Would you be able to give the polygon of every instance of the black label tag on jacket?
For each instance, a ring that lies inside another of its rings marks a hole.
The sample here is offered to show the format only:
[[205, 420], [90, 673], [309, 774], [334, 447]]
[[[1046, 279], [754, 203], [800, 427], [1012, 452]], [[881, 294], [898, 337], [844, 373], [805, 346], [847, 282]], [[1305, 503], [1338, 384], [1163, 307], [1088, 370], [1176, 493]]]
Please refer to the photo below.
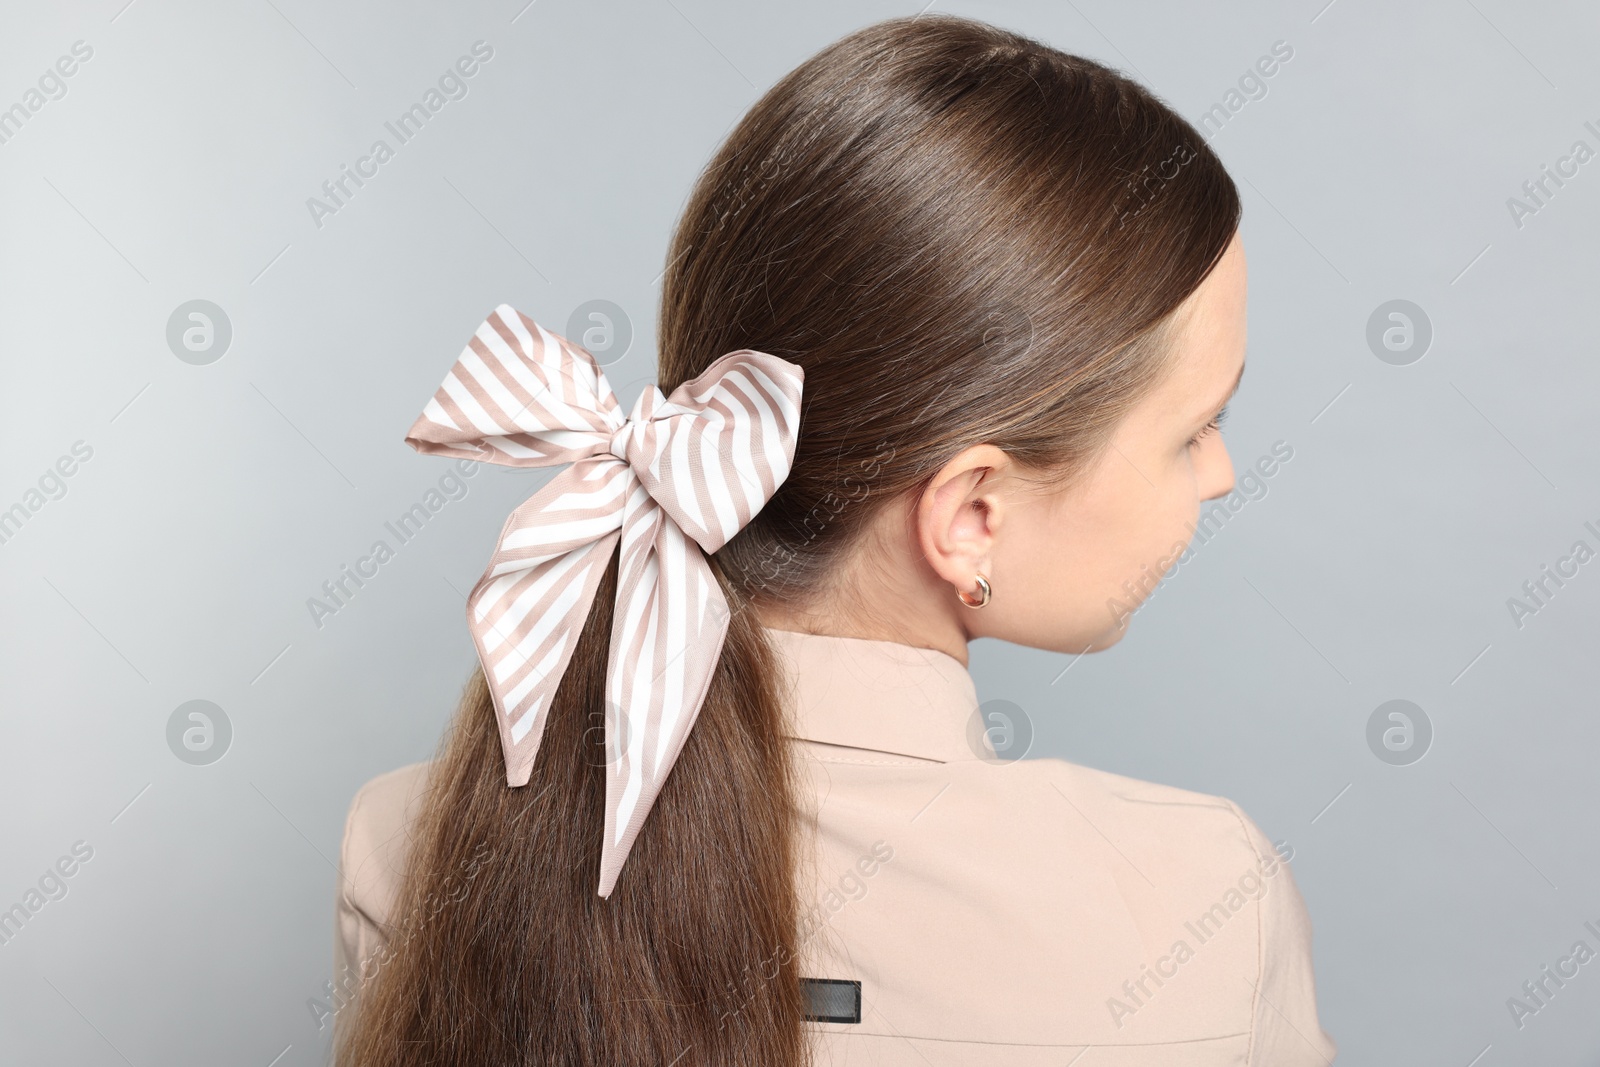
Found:
[[861, 982], [849, 980], [800, 978], [801, 985], [808, 1002], [806, 1017], [808, 1021], [860, 1024], [861, 1020]]

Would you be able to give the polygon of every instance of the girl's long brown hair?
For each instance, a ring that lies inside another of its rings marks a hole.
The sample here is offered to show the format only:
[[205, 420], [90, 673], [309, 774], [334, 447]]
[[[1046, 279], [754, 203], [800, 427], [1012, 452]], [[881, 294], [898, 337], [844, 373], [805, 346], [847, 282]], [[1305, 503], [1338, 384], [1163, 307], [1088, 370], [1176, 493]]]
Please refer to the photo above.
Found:
[[806, 375], [800, 436], [792, 471], [763, 511], [710, 561], [734, 610], [721, 661], [698, 720], [609, 900], [596, 896], [604, 796], [603, 691], [616, 573], [614, 557], [551, 710], [529, 784], [507, 788], [490, 695], [475, 672], [431, 775], [387, 945], [358, 994], [337, 1061], [349, 1067], [518, 1064], [785, 1067], [805, 1063], [809, 1047], [795, 959], [807, 833], [787, 744], [774, 653], [748, 606], [770, 601], [792, 607], [848, 604], [848, 592], [829, 585], [869, 518], [893, 498], [917, 489], [955, 453], [980, 441], [995, 444], [1059, 487], [1097, 458], [1117, 422], [1173, 365], [1165, 325], [1213, 267], [1237, 227], [1241, 205], [1234, 185], [1196, 130], [1140, 86], [1105, 67], [983, 23], [951, 16], [920, 16], [872, 24], [832, 44], [782, 79], [746, 115], [700, 176], [670, 246], [658, 326], [659, 386], [667, 393], [727, 351], [750, 347], [800, 363]]

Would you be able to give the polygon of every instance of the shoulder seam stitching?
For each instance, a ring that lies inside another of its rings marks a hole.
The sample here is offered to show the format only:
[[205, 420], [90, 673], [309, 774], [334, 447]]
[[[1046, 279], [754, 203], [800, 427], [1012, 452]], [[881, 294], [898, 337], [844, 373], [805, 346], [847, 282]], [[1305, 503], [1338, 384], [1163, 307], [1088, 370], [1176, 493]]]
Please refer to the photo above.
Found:
[[[1265, 959], [1265, 949], [1263, 907], [1258, 898], [1255, 909], [1257, 920], [1257, 978], [1253, 991], [1245, 1061], [1246, 1067], [1250, 1067], [1255, 1049], [1255, 1043], [1259, 1028], [1258, 1020], [1261, 996], [1261, 987], [1264, 983]], [[1235, 815], [1249, 851], [1259, 863], [1266, 858], [1260, 855], [1245, 823], [1243, 811], [1232, 799], [1222, 798]]]

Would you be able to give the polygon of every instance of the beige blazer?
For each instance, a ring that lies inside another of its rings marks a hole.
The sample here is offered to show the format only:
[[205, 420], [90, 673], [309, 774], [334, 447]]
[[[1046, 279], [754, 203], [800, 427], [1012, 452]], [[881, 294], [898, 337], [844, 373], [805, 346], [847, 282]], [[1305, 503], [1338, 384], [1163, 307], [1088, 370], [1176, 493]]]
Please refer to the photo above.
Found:
[[[1311, 926], [1289, 863], [1238, 806], [1226, 799], [1148, 783], [1050, 758], [998, 762], [977, 718], [976, 688], [966, 668], [945, 653], [897, 643], [769, 630], [785, 664], [796, 751], [811, 781], [816, 845], [800, 891], [810, 912], [802, 931], [802, 975], [860, 982], [860, 1022], [810, 1022], [818, 1064], [965, 1065], [1310, 1067], [1332, 1063], [1337, 1045], [1318, 1025], [1313, 977]], [[341, 854], [334, 970], [347, 990], [362, 961], [380, 945], [404, 860], [409, 822], [428, 763], [381, 774], [361, 788], [350, 808]]]

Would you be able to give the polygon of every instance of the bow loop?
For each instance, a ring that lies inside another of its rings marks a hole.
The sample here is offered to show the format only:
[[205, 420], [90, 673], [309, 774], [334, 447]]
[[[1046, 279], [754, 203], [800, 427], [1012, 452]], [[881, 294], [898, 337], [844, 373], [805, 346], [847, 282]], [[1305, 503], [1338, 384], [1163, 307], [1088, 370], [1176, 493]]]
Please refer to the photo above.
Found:
[[606, 450], [609, 439], [626, 421], [611, 386], [591, 354], [503, 304], [480, 325], [408, 433], [405, 441], [419, 452], [477, 460], [515, 467], [535, 467], [571, 463]]
[[467, 599], [468, 624], [492, 695], [510, 786], [526, 785], [551, 705], [614, 548], [621, 548], [606, 684], [607, 801], [599, 893], [608, 896], [697, 715], [715, 671], [728, 624], [728, 605], [702, 551], [715, 552], [760, 511], [789, 473], [798, 436], [804, 370], [786, 360], [750, 349], [727, 353], [667, 396], [651, 384], [626, 417], [593, 355], [502, 303], [477, 330], [405, 438], [416, 451], [523, 467], [572, 463], [508, 516], [487, 567]]
[[749, 349], [719, 356], [703, 373], [677, 387], [640, 423], [630, 462], [647, 492], [705, 552], [716, 552], [765, 505], [790, 471], [799, 422], [801, 369], [777, 357]]

